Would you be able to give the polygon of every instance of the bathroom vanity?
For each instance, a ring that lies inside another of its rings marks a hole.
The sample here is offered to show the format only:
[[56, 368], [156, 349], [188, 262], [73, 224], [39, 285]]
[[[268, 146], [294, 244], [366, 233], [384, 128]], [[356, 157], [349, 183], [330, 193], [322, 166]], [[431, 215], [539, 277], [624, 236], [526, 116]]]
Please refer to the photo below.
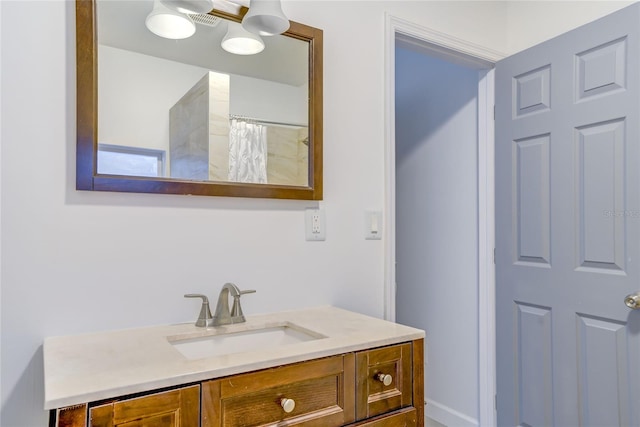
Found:
[[46, 339], [44, 345], [45, 385], [45, 409], [51, 411], [50, 426], [63, 427], [131, 427], [154, 426], [210, 427], [303, 425], [308, 426], [422, 426], [424, 422], [423, 331], [332, 307], [321, 307], [248, 317], [245, 323], [212, 328], [200, 328], [190, 324], [171, 325]]

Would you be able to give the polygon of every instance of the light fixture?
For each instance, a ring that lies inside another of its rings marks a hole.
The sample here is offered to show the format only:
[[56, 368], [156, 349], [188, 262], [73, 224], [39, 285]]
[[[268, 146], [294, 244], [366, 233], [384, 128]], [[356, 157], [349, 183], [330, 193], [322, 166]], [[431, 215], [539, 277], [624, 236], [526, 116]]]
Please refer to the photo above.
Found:
[[213, 0], [160, 0], [164, 5], [181, 13], [190, 14], [204, 14], [208, 13], [213, 9], [214, 5]]
[[221, 43], [221, 47], [228, 52], [239, 55], [252, 55], [261, 52], [266, 47], [263, 41], [258, 35], [248, 32], [239, 24], [233, 22], [229, 22], [227, 32]]
[[196, 30], [195, 24], [189, 16], [178, 12], [167, 7], [158, 0], [154, 0], [154, 4], [153, 9], [146, 18], [145, 23], [146, 27], [152, 32], [158, 36], [170, 39], [183, 39], [192, 36]]
[[284, 33], [290, 26], [289, 21], [283, 13], [280, 0], [250, 0], [250, 5], [249, 10], [244, 17], [242, 21], [243, 28], [252, 33], [267, 36]]

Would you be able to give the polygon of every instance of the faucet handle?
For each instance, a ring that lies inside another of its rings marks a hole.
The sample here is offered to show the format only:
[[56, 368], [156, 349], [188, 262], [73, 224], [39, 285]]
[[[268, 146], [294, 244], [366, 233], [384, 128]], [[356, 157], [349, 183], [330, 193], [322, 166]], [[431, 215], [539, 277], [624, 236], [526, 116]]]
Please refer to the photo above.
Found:
[[234, 300], [233, 301], [233, 305], [231, 311], [231, 315], [233, 323], [240, 323], [245, 321], [245, 317], [242, 310], [240, 302], [240, 298], [242, 294], [256, 293], [256, 290], [241, 290], [238, 294], [233, 296]]
[[185, 294], [184, 297], [187, 298], [202, 298], [202, 304], [198, 319], [195, 324], [198, 327], [206, 327], [210, 325], [212, 320], [212, 315], [210, 311], [209, 305], [209, 301], [207, 296], [202, 294]]

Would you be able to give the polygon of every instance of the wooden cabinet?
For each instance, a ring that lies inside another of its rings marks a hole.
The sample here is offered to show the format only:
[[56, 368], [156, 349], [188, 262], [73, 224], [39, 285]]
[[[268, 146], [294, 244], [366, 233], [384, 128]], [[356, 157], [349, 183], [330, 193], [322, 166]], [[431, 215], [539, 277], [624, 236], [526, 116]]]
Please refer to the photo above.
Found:
[[183, 427], [198, 427], [200, 416], [200, 385], [195, 385], [133, 398], [123, 399], [118, 399], [93, 405], [78, 405], [53, 411], [50, 425], [58, 427]]
[[198, 426], [200, 416], [200, 385], [188, 387], [149, 395], [141, 397], [115, 401], [90, 408], [89, 413], [89, 427], [165, 427]]
[[52, 411], [50, 427], [232, 427], [277, 426], [332, 427], [344, 426], [391, 427], [422, 427], [424, 423], [423, 339], [411, 342], [345, 354], [205, 381], [199, 384], [146, 395], [87, 404]]
[[362, 420], [403, 408], [411, 406], [413, 402], [412, 377], [412, 343], [406, 343], [357, 353], [356, 357], [357, 375], [356, 391], [357, 413], [357, 419]]
[[386, 414], [349, 426], [350, 427], [393, 427], [422, 427], [424, 424], [418, 424], [419, 415], [416, 408], [410, 407], [411, 408], [406, 408]]
[[[355, 421], [354, 383], [355, 378], [353, 353], [348, 354], [219, 379], [203, 383], [202, 387], [202, 427], [230, 427], [276, 425], [281, 422], [287, 425], [297, 425], [325, 427], [346, 425]], [[285, 411], [286, 402], [291, 406], [286, 408], [289, 412]]]
[[420, 339], [412, 342], [363, 351], [356, 353], [356, 417], [359, 422], [357, 426], [378, 427], [403, 427], [424, 426], [424, 340]]

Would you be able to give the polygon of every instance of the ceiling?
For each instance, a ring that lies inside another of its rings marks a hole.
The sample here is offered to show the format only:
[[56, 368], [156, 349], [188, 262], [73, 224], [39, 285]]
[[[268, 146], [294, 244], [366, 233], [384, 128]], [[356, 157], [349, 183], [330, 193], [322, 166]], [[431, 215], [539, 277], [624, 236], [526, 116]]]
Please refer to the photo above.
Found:
[[160, 37], [150, 32], [145, 26], [145, 19], [153, 7], [153, 0], [97, 0], [97, 21], [98, 43], [104, 45], [141, 53], [165, 59], [198, 66], [215, 71], [263, 79], [296, 86], [300, 86], [308, 82], [308, 54], [309, 46], [307, 42], [284, 36], [262, 37], [266, 48], [259, 54], [246, 56], [230, 54], [220, 47], [220, 42], [226, 33], [227, 25], [235, 24], [222, 19], [213, 27], [196, 23], [196, 32], [192, 37], [181, 40], [171, 40]]

